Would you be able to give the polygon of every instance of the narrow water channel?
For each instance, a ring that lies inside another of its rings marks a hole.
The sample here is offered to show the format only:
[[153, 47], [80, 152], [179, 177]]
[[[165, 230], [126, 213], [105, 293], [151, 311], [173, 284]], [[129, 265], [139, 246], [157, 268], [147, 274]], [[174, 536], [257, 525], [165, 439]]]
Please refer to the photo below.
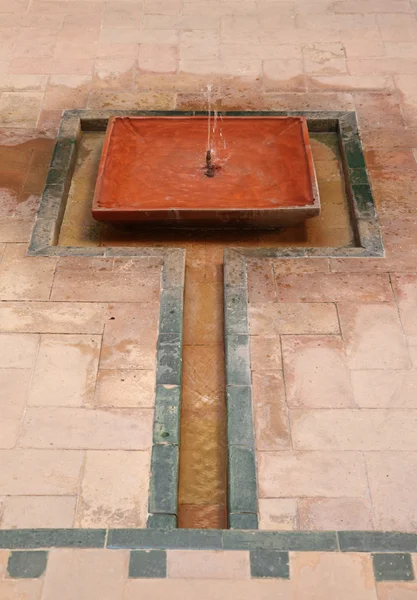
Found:
[[184, 316], [183, 379], [181, 419], [181, 439], [179, 485], [179, 528], [227, 528], [227, 457], [226, 434], [225, 382], [223, 331], [223, 283], [218, 274], [213, 275], [205, 260], [205, 244], [187, 250]]

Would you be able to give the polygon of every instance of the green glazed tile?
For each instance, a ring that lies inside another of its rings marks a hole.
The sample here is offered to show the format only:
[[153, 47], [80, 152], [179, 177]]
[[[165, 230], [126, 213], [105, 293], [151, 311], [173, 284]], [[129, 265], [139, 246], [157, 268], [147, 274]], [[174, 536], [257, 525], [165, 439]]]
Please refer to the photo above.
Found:
[[131, 551], [129, 565], [129, 578], [165, 578], [167, 570], [167, 558], [165, 550], [138, 550], [134, 551]]
[[417, 552], [417, 534], [411, 533], [388, 532], [370, 531], [337, 531], [340, 550], [348, 552]]
[[252, 413], [253, 413], [252, 404], [251, 388], [247, 386], [228, 386], [226, 394], [227, 402], [227, 436], [228, 444], [233, 445], [244, 446], [254, 448], [254, 429]]
[[247, 295], [246, 288], [226, 288], [225, 297], [225, 328], [226, 334], [248, 334], [249, 332], [247, 305]]
[[250, 558], [251, 576], [254, 578], [276, 578], [289, 579], [290, 574], [289, 569], [289, 556], [288, 552], [281, 552], [276, 550], [266, 549], [258, 549], [250, 551]]
[[182, 376], [182, 336], [178, 333], [169, 333], [165, 334], [160, 334], [158, 339], [157, 362], [157, 372], [156, 376], [157, 384], [163, 384], [180, 385]]
[[9, 556], [7, 569], [8, 573], [11, 578], [37, 578], [41, 577], [45, 570], [47, 562], [48, 552], [44, 551], [12, 551]]
[[247, 386], [251, 386], [250, 360], [249, 347], [249, 335], [226, 335], [226, 381], [227, 385]]
[[222, 549], [222, 532], [219, 530], [190, 530], [184, 529], [164, 530], [152, 529], [117, 529], [109, 530], [107, 547], [114, 549], [120, 548], [155, 549], [209, 549], [218, 550]]
[[164, 514], [150, 514], [148, 517], [147, 526], [148, 528], [164, 530], [171, 530], [177, 528], [177, 519], [176, 515]]
[[376, 581], [409, 581], [414, 579], [413, 567], [410, 553], [397, 553], [393, 554], [387, 553], [372, 555], [374, 573]]
[[257, 514], [251, 513], [230, 513], [229, 516], [229, 526], [231, 530], [258, 530], [258, 519]]
[[160, 333], [181, 333], [183, 325], [183, 301], [184, 289], [180, 287], [163, 289], [161, 294], [159, 328]]
[[156, 385], [155, 406], [155, 411], [153, 433], [153, 440], [154, 444], [166, 443], [175, 444], [179, 444], [180, 422], [180, 412], [181, 388], [178, 386]]
[[106, 529], [42, 529], [24, 529], [0, 530], [0, 548], [12, 549], [19, 548], [25, 548], [29, 549], [34, 548], [60, 547], [75, 548], [100, 548], [104, 547], [106, 533]]
[[229, 470], [229, 481], [228, 485], [229, 493], [229, 513], [257, 513], [257, 489], [256, 472], [255, 455], [253, 449], [239, 446], [228, 446], [229, 462], [228, 466]]
[[177, 445], [160, 445], [158, 444], [153, 446], [152, 450], [151, 465], [151, 475], [149, 499], [149, 513], [177, 514], [178, 504], [178, 480], [179, 450]]

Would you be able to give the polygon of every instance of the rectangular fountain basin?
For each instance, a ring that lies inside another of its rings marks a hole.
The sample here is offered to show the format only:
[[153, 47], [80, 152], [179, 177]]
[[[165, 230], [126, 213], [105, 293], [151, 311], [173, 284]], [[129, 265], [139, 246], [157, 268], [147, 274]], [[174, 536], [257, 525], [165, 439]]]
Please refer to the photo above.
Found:
[[[200, 226], [204, 227], [241, 226], [266, 228], [293, 225], [320, 214], [320, 202], [305, 117], [283, 117], [229, 116], [217, 117], [183, 116], [145, 117], [114, 117], [109, 120], [101, 159], [93, 202], [93, 216], [97, 221], [132, 222], [165, 226]], [[210, 130], [211, 170], [208, 172], [206, 157]]]

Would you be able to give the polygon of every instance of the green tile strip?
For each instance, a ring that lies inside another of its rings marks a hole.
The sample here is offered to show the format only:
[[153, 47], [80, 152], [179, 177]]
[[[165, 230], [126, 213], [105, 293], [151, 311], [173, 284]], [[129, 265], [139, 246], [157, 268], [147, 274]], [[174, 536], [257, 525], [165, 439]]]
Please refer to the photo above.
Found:
[[275, 550], [265, 549], [257, 549], [250, 552], [250, 562], [251, 578], [276, 578], [289, 579], [290, 575], [289, 557], [289, 553]]
[[128, 574], [129, 578], [166, 578], [167, 570], [167, 558], [165, 550], [139, 550], [130, 552], [129, 570]]
[[105, 545], [106, 533], [106, 529], [42, 529], [24, 529], [0, 530], [0, 549], [27, 549], [48, 548], [52, 547], [61, 548], [103, 548]]
[[414, 575], [411, 555], [407, 553], [385, 554], [372, 554], [373, 566], [375, 578], [376, 581], [407, 581], [414, 580]]
[[225, 335], [226, 370], [227, 432], [228, 456], [228, 526], [233, 529], [258, 529], [257, 510], [257, 481], [250, 364], [248, 310], [246, 264], [243, 256], [235, 251], [225, 250], [224, 291]]
[[411, 533], [390, 532], [368, 531], [342, 531], [338, 533], [339, 548], [343, 552], [406, 552], [417, 553], [417, 534]]
[[[170, 529], [170, 515], [157, 514], [153, 516], [165, 522], [164, 527], [141, 529], [29, 529], [0, 530], [0, 549], [23, 549], [74, 548], [98, 548], [157, 549], [185, 549], [242, 550], [271, 549], [282, 551], [364, 552], [376, 554], [417, 553], [417, 534], [411, 533], [373, 531], [323, 531], [319, 532], [305, 531], [262, 531], [252, 528], [246, 531], [240, 530], [206, 530]], [[247, 515], [239, 514], [232, 517], [246, 519]]]
[[162, 275], [162, 286], [160, 302], [159, 331], [157, 347], [156, 385], [150, 484], [148, 507], [149, 513], [148, 528], [169, 529], [177, 526], [178, 506], [179, 454], [182, 369], [183, 300], [184, 294], [185, 250], [168, 250], [165, 257]]
[[38, 578], [42, 576], [46, 568], [48, 552], [44, 551], [12, 551], [9, 556], [7, 569], [8, 575], [12, 578]]

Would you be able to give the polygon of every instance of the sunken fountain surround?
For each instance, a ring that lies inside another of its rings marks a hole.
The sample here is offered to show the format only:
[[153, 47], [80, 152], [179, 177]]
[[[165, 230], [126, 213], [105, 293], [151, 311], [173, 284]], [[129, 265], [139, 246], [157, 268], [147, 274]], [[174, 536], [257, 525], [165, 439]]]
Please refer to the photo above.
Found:
[[28, 252], [28, 256], [158, 257], [163, 261], [157, 353], [155, 409], [148, 508], [149, 514], [147, 529], [87, 530], [6, 530], [0, 532], [0, 548], [81, 547], [139, 548], [191, 548], [251, 550], [260, 547], [284, 551], [301, 550], [386, 552], [417, 551], [417, 535], [376, 532], [348, 532], [258, 531], [257, 475], [252, 410], [251, 367], [250, 363], [246, 258], [296, 258], [315, 257], [360, 258], [384, 256], [384, 249], [354, 112], [230, 112], [223, 115], [243, 118], [250, 116], [305, 116], [310, 132], [334, 132], [338, 134], [351, 219], [355, 237], [355, 247], [270, 248], [254, 249], [229, 248], [224, 251], [224, 296], [228, 464], [228, 523], [230, 530], [177, 530], [182, 358], [182, 338], [185, 250], [148, 247], [81, 247], [57, 245], [82, 131], [105, 131], [111, 116], [188, 116], [207, 116], [207, 112], [149, 111], [107, 111], [71, 110], [64, 113]]

